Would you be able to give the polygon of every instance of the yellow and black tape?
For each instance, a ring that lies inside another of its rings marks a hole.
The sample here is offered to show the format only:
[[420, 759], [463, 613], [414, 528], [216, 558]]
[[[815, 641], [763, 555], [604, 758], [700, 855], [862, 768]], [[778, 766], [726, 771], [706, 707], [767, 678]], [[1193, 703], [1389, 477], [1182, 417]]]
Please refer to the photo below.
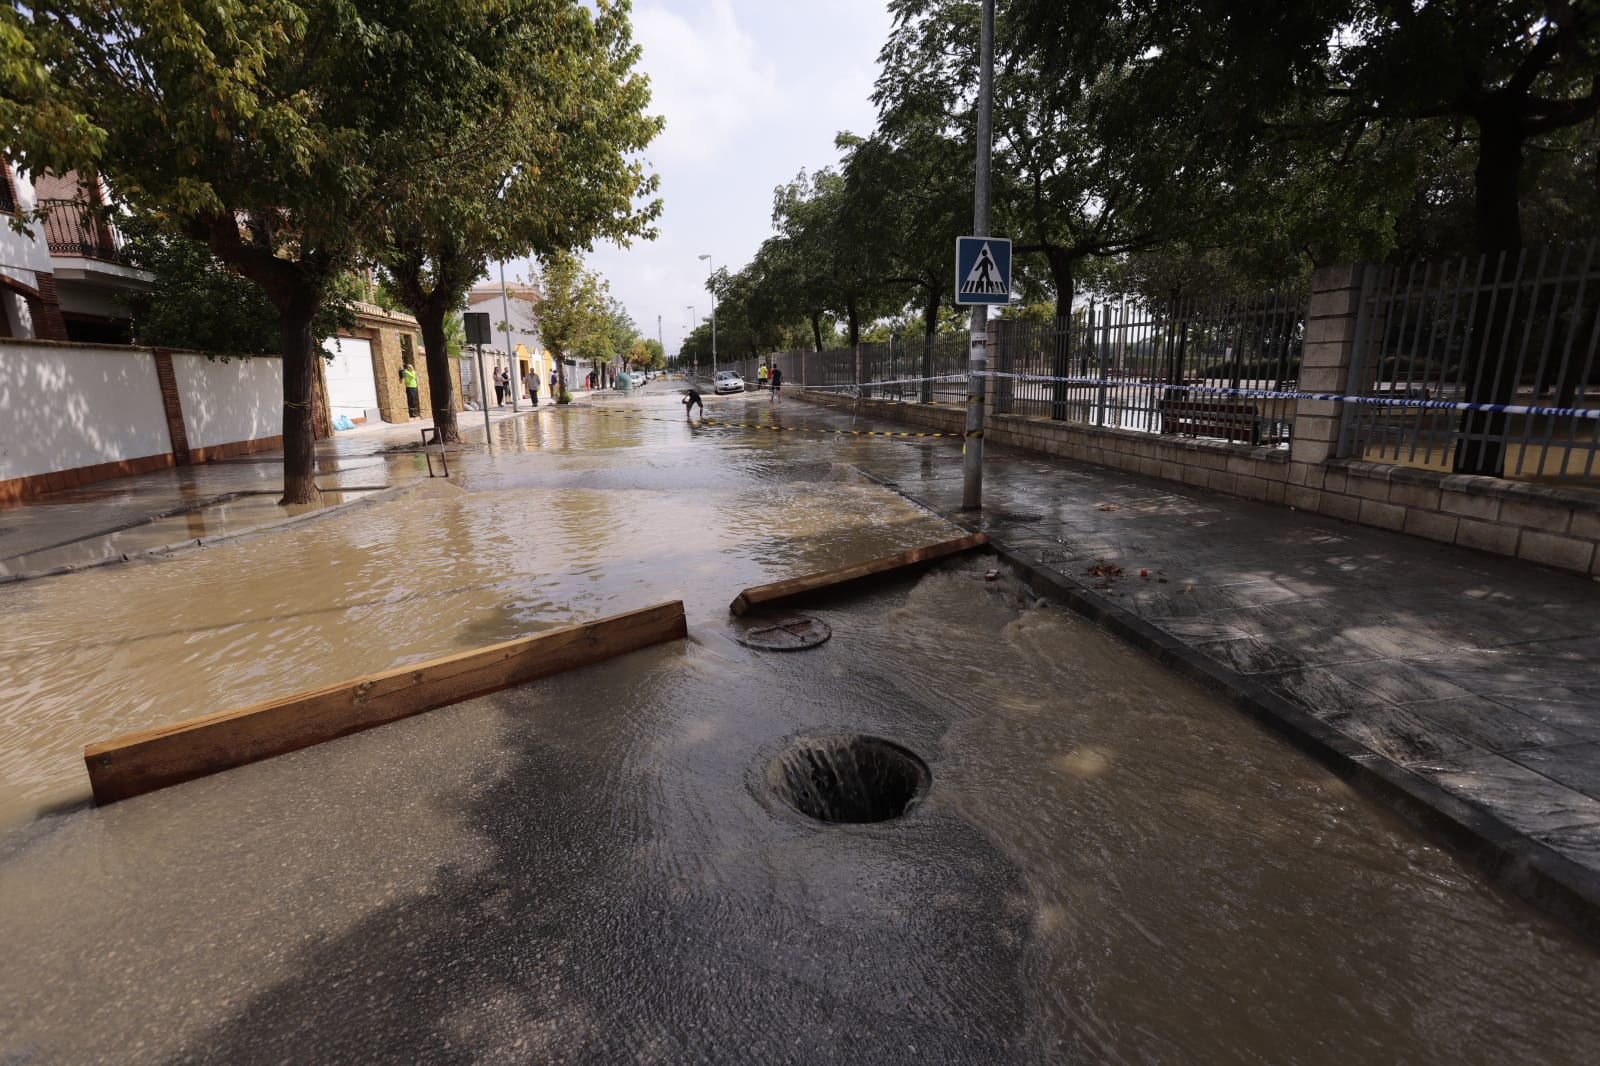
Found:
[[[762, 423], [738, 423], [709, 419], [701, 419], [692, 424], [723, 428], [735, 428], [787, 432], [893, 438], [950, 438], [961, 437], [962, 433], [948, 432], [877, 431], [836, 429], [830, 427], [790, 426]], [[686, 424], [684, 419], [655, 417], [617, 408], [592, 408], [599, 413], [622, 415], [639, 419], [680, 424]]]

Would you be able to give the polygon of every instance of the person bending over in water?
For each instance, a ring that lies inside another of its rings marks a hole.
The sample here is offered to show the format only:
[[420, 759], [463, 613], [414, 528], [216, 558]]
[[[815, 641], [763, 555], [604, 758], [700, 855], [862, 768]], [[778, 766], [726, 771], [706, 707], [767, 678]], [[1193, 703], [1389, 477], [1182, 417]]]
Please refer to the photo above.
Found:
[[692, 387], [687, 389], [682, 401], [685, 407], [686, 417], [690, 416], [693, 408], [699, 408], [700, 417], [704, 417], [703, 401], [700, 393]]

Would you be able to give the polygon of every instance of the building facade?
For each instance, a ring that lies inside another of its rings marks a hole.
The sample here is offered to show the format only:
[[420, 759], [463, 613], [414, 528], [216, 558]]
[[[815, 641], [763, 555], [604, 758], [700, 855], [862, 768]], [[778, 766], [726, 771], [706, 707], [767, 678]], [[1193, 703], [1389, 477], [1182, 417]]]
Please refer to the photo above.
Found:
[[0, 184], [0, 214], [15, 217], [48, 207], [48, 218], [31, 224], [28, 233], [17, 233], [5, 218], [0, 223], [0, 335], [20, 339], [67, 340], [86, 343], [127, 344], [130, 338], [127, 298], [149, 288], [152, 275], [129, 264], [120, 233], [97, 209], [108, 201], [103, 187], [81, 183], [76, 174], [31, 176], [0, 160], [4, 180]]

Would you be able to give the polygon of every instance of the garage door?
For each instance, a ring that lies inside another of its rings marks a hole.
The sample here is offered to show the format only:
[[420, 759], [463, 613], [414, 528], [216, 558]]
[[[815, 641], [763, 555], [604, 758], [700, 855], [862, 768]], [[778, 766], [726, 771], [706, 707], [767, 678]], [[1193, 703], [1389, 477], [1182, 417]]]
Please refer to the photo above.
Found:
[[342, 413], [353, 420], [363, 418], [367, 411], [378, 407], [377, 391], [371, 356], [370, 340], [341, 337], [324, 340], [324, 349], [334, 357], [325, 369], [332, 413], [336, 417]]

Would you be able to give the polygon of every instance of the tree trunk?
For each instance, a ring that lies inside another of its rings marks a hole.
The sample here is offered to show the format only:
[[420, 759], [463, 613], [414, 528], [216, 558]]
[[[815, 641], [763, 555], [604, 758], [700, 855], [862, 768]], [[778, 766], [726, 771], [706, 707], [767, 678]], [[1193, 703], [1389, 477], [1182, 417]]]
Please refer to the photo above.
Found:
[[860, 331], [859, 312], [856, 300], [850, 299], [846, 304], [848, 327], [848, 346], [852, 348], [858, 348], [860, 341]]
[[433, 421], [441, 441], [458, 444], [461, 440], [456, 410], [457, 406], [453, 379], [450, 373], [445, 327], [446, 309], [432, 304], [420, 308], [417, 317], [423, 344], [428, 377]]
[[929, 300], [924, 309], [924, 320], [925, 330], [922, 361], [921, 403], [932, 403], [934, 398], [933, 385], [933, 354], [938, 322], [938, 315], [942, 302], [942, 295], [935, 284], [929, 287]]
[[312, 323], [320, 302], [320, 292], [301, 292], [279, 307], [283, 370], [283, 400], [284, 494], [279, 503], [284, 506], [320, 503], [320, 491], [315, 482], [315, 441], [313, 421], [317, 375], [315, 366], [321, 357], [314, 340]]
[[[1065, 248], [1051, 247], [1045, 253], [1056, 292], [1055, 316], [1052, 343], [1051, 375], [1058, 379], [1071, 377], [1071, 308], [1074, 292], [1074, 259]], [[1070, 413], [1071, 386], [1065, 380], [1052, 381], [1051, 418], [1057, 420], [1068, 420]]]
[[[1508, 282], [1515, 276], [1521, 242], [1518, 187], [1523, 163], [1523, 136], [1519, 120], [1509, 108], [1488, 110], [1477, 115], [1480, 135], [1475, 173], [1475, 235], [1479, 251], [1489, 257], [1480, 279], [1484, 284]], [[1482, 296], [1473, 327], [1475, 341], [1463, 368], [1468, 403], [1503, 404], [1514, 402], [1517, 384], [1516, 368], [1507, 364], [1512, 355], [1503, 341], [1512, 331], [1517, 301], [1513, 293], [1503, 293], [1497, 298]], [[1462, 438], [1454, 456], [1453, 467], [1455, 473], [1501, 476], [1504, 468], [1504, 442], [1488, 439], [1505, 433], [1506, 415], [1483, 411], [1467, 411], [1461, 421]]]
[[823, 349], [822, 335], [820, 328], [820, 320], [821, 316], [820, 312], [813, 312], [810, 316], [814, 337], [815, 347], [815, 351], [820, 353]]

